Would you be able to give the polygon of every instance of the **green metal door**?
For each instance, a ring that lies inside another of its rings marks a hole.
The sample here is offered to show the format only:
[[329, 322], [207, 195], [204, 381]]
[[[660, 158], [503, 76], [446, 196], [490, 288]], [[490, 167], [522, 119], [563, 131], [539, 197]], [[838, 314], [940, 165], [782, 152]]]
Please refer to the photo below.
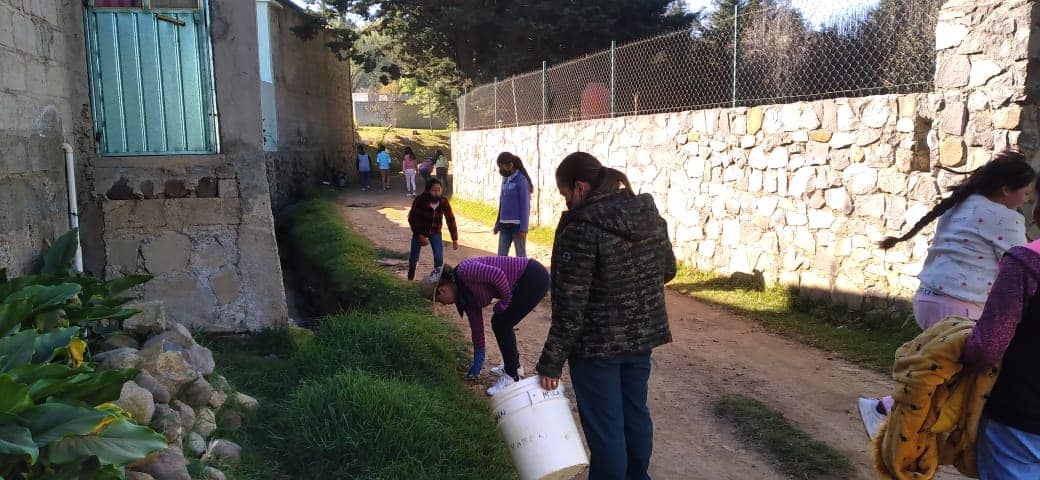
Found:
[[215, 105], [212, 84], [210, 44], [204, 3], [197, 0], [94, 0], [87, 10], [87, 35], [95, 129], [99, 150], [103, 155], [138, 155], [215, 153], [217, 149]]

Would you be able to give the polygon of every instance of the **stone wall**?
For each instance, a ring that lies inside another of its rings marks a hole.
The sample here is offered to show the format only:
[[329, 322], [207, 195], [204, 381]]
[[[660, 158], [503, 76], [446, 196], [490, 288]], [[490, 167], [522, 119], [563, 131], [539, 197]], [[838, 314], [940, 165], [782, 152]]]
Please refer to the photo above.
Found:
[[303, 14], [289, 2], [279, 2], [282, 7], [271, 9], [271, 31], [275, 92], [279, 136], [277, 152], [266, 152], [266, 157], [273, 201], [276, 207], [286, 204], [298, 196], [302, 191], [319, 185], [326, 177], [329, 168], [350, 172], [356, 171], [355, 155], [356, 151], [352, 109], [349, 61], [339, 61], [325, 45], [329, 40], [323, 32], [309, 42], [301, 39], [290, 30], [303, 22]]
[[553, 226], [565, 206], [555, 187], [554, 169], [566, 154], [579, 150], [591, 152], [607, 165], [627, 173], [636, 191], [652, 193], [668, 222], [677, 258], [690, 265], [727, 274], [760, 272], [768, 282], [798, 287], [808, 294], [852, 305], [898, 303], [912, 295], [935, 225], [886, 253], [874, 245], [884, 236], [906, 231], [938, 201], [941, 189], [964, 178], [938, 169], [940, 165], [968, 170], [986, 162], [994, 150], [1017, 147], [1032, 157], [1037, 150], [1037, 107], [1028, 87], [1028, 59], [1038, 46], [1030, 29], [1036, 4], [1027, 1], [993, 2], [950, 1], [943, 8], [937, 30], [937, 68], [935, 93], [846, 98], [748, 108], [704, 110], [526, 127], [452, 133], [454, 186], [457, 196], [496, 204], [500, 181], [493, 161], [503, 149], [520, 155], [537, 181], [531, 211], [538, 223]]
[[65, 168], [61, 143], [66, 140], [67, 127], [71, 122], [70, 93], [70, 72], [65, 66], [66, 52], [63, 46], [70, 41], [70, 35], [64, 28], [62, 2], [51, 1], [25, 2], [21, 0], [0, 0], [0, 269], [6, 268], [16, 275], [33, 270], [45, 246], [69, 228], [65, 179]]

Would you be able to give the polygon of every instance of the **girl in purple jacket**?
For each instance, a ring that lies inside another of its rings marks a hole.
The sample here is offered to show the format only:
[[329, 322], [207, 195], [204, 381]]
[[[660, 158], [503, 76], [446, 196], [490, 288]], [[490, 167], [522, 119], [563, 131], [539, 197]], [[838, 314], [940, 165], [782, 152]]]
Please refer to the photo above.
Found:
[[528, 230], [530, 213], [530, 199], [533, 188], [533, 183], [520, 158], [509, 152], [502, 152], [497, 159], [497, 165], [503, 178], [498, 215], [493, 232], [499, 235], [498, 256], [507, 256], [511, 245], [515, 245], [515, 252], [517, 257], [526, 257], [526, 238]]
[[473, 379], [478, 377], [485, 359], [483, 311], [494, 299], [499, 299], [493, 309], [491, 324], [503, 361], [503, 366], [491, 371], [502, 376], [487, 392], [490, 396], [519, 380], [521, 375], [520, 360], [514, 328], [545, 297], [550, 285], [550, 277], [547, 269], [534, 259], [498, 256], [494, 257], [478, 257], [465, 260], [453, 269], [446, 265], [421, 284], [424, 296], [443, 304], [455, 304], [460, 315], [466, 315], [469, 321], [474, 351], [474, 359], [467, 376]]

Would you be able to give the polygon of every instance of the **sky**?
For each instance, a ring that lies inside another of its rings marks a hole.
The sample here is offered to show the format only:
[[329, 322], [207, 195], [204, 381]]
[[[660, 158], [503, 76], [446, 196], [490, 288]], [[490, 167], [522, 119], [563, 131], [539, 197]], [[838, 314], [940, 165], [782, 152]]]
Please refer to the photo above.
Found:
[[[815, 27], [828, 25], [834, 19], [840, 17], [842, 13], [851, 10], [863, 11], [871, 9], [877, 6], [881, 0], [849, 0], [839, 1], [799, 0], [790, 0], [790, 4], [796, 9], [800, 11], [809, 23]], [[702, 10], [711, 11], [713, 0], [683, 0], [688, 11], [697, 11]]]

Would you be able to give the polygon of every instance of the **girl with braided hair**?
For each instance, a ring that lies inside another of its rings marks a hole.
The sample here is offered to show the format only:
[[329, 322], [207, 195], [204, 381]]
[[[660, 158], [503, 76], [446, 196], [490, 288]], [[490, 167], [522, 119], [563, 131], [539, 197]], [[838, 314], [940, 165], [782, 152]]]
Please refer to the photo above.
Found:
[[[1026, 243], [1024, 216], [1016, 210], [1026, 203], [1036, 173], [1020, 152], [1004, 151], [997, 154], [985, 165], [971, 172], [967, 180], [949, 189], [951, 193], [901, 237], [886, 237], [878, 246], [886, 250], [913, 237], [935, 219], [940, 220], [919, 277], [920, 286], [913, 299], [913, 312], [916, 321], [923, 331], [952, 314], [978, 320], [997, 273], [998, 264], [1006, 251], [1015, 246]], [[859, 398], [860, 412], [869, 435], [873, 437], [893, 402], [891, 397], [880, 399]]]

